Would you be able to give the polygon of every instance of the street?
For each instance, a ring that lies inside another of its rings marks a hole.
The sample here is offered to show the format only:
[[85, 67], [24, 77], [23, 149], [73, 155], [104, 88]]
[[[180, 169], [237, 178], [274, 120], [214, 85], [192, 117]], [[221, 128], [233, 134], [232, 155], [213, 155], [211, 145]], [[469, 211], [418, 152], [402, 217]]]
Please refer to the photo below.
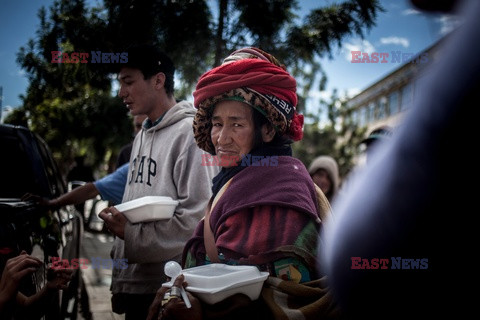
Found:
[[[125, 319], [124, 315], [120, 315], [116, 314], [111, 311], [111, 293], [109, 289], [111, 281], [112, 269], [93, 268], [91, 264], [92, 258], [110, 259], [110, 250], [113, 244], [114, 236], [103, 233], [85, 230], [82, 246], [81, 258], [85, 258], [89, 260], [88, 268], [82, 270], [83, 274], [83, 278], [88, 296], [88, 302], [84, 302], [80, 309], [81, 310], [78, 319], [83, 320], [118, 320]], [[84, 309], [90, 309], [90, 314]]]

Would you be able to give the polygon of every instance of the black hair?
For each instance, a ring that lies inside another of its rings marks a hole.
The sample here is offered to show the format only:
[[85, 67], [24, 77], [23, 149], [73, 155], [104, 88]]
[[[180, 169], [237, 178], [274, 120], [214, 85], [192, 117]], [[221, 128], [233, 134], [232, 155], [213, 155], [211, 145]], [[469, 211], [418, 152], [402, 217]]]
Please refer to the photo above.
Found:
[[252, 107], [252, 114], [254, 125], [254, 143], [253, 148], [255, 149], [262, 146], [269, 146], [278, 147], [283, 146], [290, 145], [294, 142], [285, 135], [281, 135], [276, 131], [273, 139], [269, 142], [264, 142], [262, 136], [262, 129], [263, 125], [267, 125], [273, 127], [273, 124], [259, 111], [256, 108]]
[[153, 76], [160, 72], [165, 73], [165, 90], [168, 95], [173, 95], [174, 89], [174, 79], [175, 67], [172, 60], [163, 52], [153, 45], [137, 45], [129, 47], [126, 51], [128, 54], [128, 61], [120, 65], [120, 68], [128, 67], [129, 68], [139, 69], [142, 73], [145, 80], [149, 79]]

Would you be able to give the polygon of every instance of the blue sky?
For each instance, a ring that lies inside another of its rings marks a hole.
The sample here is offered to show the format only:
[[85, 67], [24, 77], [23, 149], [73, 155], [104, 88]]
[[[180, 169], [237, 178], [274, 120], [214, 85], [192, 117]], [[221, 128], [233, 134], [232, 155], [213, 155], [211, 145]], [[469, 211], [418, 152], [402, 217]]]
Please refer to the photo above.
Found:
[[[326, 91], [313, 90], [308, 103], [314, 106], [319, 97], [328, 98], [335, 87], [343, 97], [344, 91], [352, 95], [359, 92], [399, 67], [401, 65], [392, 62], [384, 63], [356, 64], [352, 63], [351, 51], [374, 52], [385, 52], [398, 51], [416, 54], [427, 48], [438, 40], [451, 29], [456, 20], [449, 16], [437, 14], [427, 14], [419, 12], [413, 8], [408, 0], [382, 0], [381, 2], [386, 11], [379, 14], [376, 26], [367, 33], [364, 39], [353, 37], [345, 39], [342, 44], [342, 48], [335, 48], [332, 53], [333, 59], [323, 58], [321, 62], [328, 79]], [[0, 85], [3, 89], [2, 107], [6, 108], [18, 106], [22, 103], [18, 96], [25, 93], [28, 83], [27, 78], [16, 62], [16, 54], [21, 46], [25, 46], [30, 38], [34, 38], [39, 22], [37, 15], [40, 6], [50, 6], [53, 0], [16, 0], [2, 2], [0, 13]], [[342, 1], [316, 0], [299, 0], [301, 10], [300, 15], [313, 8], [327, 4]], [[88, 2], [99, 2], [99, 0], [92, 0]]]

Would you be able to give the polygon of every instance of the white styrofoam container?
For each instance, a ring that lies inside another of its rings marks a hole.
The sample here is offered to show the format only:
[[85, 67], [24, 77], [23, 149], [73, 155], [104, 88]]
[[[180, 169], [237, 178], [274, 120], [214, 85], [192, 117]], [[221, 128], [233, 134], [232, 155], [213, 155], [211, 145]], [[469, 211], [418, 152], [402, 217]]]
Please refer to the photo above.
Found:
[[[259, 297], [264, 281], [268, 278], [269, 272], [260, 272], [256, 266], [234, 266], [223, 264], [214, 264], [216, 263], [182, 270], [182, 272], [188, 285], [186, 289], [203, 301], [209, 304], [214, 304], [226, 298], [235, 294], [240, 293], [247, 295], [251, 300], [255, 300]], [[162, 284], [168, 287], [172, 286], [172, 281]]]
[[132, 223], [145, 222], [166, 219], [170, 219], [173, 215], [178, 202], [169, 197], [161, 196], [145, 196], [115, 206], [116, 209], [123, 213], [128, 220]]

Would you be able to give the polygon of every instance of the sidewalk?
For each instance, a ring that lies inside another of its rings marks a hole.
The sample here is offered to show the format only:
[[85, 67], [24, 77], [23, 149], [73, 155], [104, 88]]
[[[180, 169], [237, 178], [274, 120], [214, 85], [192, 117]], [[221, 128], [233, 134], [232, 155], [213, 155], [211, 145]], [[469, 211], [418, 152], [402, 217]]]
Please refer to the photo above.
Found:
[[[116, 314], [111, 311], [111, 293], [109, 289], [111, 281], [112, 270], [108, 269], [98, 269], [92, 268], [90, 264], [87, 269], [82, 270], [83, 279], [85, 284], [89, 299], [89, 307], [92, 315], [91, 320], [121, 320], [125, 319], [124, 315], [120, 315]], [[90, 260], [94, 257], [98, 257], [106, 259], [110, 257], [110, 249], [112, 248], [114, 237], [103, 233], [85, 231], [83, 240], [81, 256]], [[78, 320], [87, 320], [82, 315], [78, 315]]]

